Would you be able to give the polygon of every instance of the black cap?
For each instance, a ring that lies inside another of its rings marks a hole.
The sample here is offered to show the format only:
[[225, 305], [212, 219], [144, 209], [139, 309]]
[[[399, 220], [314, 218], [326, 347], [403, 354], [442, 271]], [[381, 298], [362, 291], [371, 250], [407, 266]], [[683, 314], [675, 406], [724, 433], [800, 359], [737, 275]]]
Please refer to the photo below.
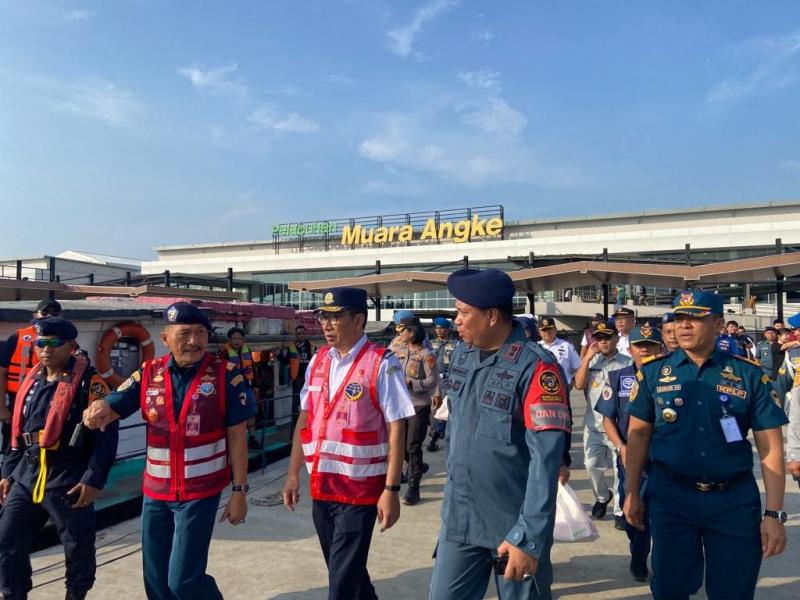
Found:
[[62, 307], [60, 303], [54, 299], [46, 299], [38, 302], [35, 312], [41, 312], [45, 310], [58, 313], [62, 312]]
[[778, 330], [773, 326], [769, 326], [765, 327], [764, 331], [767, 332], [769, 331], [777, 333]]
[[452, 273], [448, 278], [447, 283], [448, 289], [455, 298], [471, 306], [484, 309], [505, 306], [511, 304], [515, 291], [515, 287], [512, 280], [505, 272], [494, 269], [481, 270], [467, 269], [462, 269]]
[[661, 319], [662, 323], [662, 324], [675, 322], [675, 314], [672, 312], [667, 312], [662, 315]]
[[359, 288], [345, 287], [329, 289], [324, 294], [323, 299], [323, 303], [317, 310], [322, 312], [333, 313], [349, 310], [355, 310], [360, 311], [367, 310], [367, 294], [365, 290]]
[[635, 314], [633, 310], [627, 307], [622, 306], [616, 309], [612, 315], [613, 317], [622, 316], [629, 316], [633, 317]]
[[596, 313], [592, 318], [591, 320], [594, 321], [604, 321], [607, 319], [606, 318], [603, 314], [599, 313]]
[[168, 307], [164, 312], [164, 318], [167, 323], [171, 325], [178, 324], [199, 324], [204, 326], [211, 331], [211, 324], [207, 316], [196, 306], [187, 302], [177, 302]]
[[598, 334], [612, 336], [617, 333], [616, 329], [609, 323], [605, 321], [602, 321], [595, 326], [592, 331], [593, 336]]
[[69, 321], [63, 318], [54, 316], [48, 316], [34, 321], [34, 327], [38, 336], [53, 336], [68, 340], [74, 340], [78, 337], [78, 332], [75, 326]]
[[554, 328], [556, 327], [555, 320], [551, 317], [542, 317], [539, 325], [539, 329], [542, 330]]

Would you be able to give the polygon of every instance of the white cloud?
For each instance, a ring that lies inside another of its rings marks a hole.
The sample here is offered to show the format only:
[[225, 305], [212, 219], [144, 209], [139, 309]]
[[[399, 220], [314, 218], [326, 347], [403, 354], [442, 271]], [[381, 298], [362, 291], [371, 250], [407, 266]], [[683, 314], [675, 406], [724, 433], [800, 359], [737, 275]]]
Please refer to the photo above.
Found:
[[706, 95], [706, 103], [722, 103], [770, 93], [784, 88], [796, 82], [800, 76], [800, 30], [784, 35], [756, 38], [742, 43], [729, 49], [726, 64], [727, 69], [736, 72], [732, 76], [722, 80], [713, 85]]
[[391, 114], [380, 117], [378, 131], [362, 140], [358, 148], [359, 154], [364, 158], [387, 167], [395, 168], [401, 174], [409, 172], [432, 175], [457, 184], [476, 187], [494, 183], [517, 183], [551, 187], [574, 187], [583, 177], [573, 168], [566, 166], [554, 166], [539, 158], [535, 152], [517, 142], [497, 139], [465, 130], [459, 131], [442, 131], [414, 115]]
[[354, 80], [351, 78], [343, 75], [335, 74], [330, 74], [323, 80], [329, 83], [347, 85], [354, 83]]
[[54, 96], [50, 103], [52, 109], [58, 111], [96, 119], [111, 125], [120, 126], [132, 124], [136, 118], [143, 112], [143, 107], [133, 94], [121, 89], [111, 82], [96, 78], [90, 78], [82, 81], [73, 83], [63, 82], [46, 82], [42, 85], [50, 91]]
[[473, 34], [474, 39], [483, 42], [488, 42], [494, 39], [494, 32], [487, 30], [483, 31], [480, 31]]
[[288, 114], [282, 115], [270, 107], [259, 107], [247, 117], [248, 122], [253, 124], [260, 128], [272, 130], [278, 134], [291, 133], [312, 133], [319, 130], [319, 125], [312, 120], [293, 112]]
[[480, 69], [475, 71], [462, 71], [457, 73], [457, 78], [467, 86], [486, 89], [495, 88], [500, 88], [501, 82], [500, 73], [486, 69]]
[[393, 29], [387, 32], [390, 39], [390, 49], [396, 54], [404, 58], [413, 54], [418, 57], [420, 55], [414, 52], [414, 44], [418, 35], [426, 24], [448, 10], [458, 5], [460, 0], [432, 0], [427, 4], [421, 7], [416, 10], [409, 24]]
[[793, 159], [789, 159], [784, 161], [779, 164], [781, 168], [787, 171], [796, 172], [800, 172], [800, 160]]
[[70, 22], [86, 21], [93, 18], [97, 15], [97, 12], [92, 10], [78, 9], [73, 9], [71, 10], [62, 11], [61, 15], [64, 20]]
[[206, 69], [201, 66], [179, 67], [176, 72], [184, 77], [198, 90], [217, 95], [231, 95], [244, 98], [248, 93], [248, 88], [241, 80], [232, 77], [237, 70], [237, 64]]
[[476, 108], [463, 110], [461, 116], [463, 122], [487, 134], [503, 138], [512, 139], [518, 138], [527, 125], [527, 118], [520, 112], [511, 107], [501, 98], [494, 97], [489, 99], [487, 103]]

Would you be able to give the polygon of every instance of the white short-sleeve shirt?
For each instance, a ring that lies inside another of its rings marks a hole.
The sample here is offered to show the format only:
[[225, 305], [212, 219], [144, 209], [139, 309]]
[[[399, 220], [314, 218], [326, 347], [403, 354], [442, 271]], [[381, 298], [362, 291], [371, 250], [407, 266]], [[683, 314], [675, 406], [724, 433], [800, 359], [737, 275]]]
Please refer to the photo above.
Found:
[[[415, 412], [412, 400], [404, 379], [403, 370], [397, 358], [392, 354], [382, 360], [379, 369], [376, 387], [378, 396], [378, 401], [387, 423], [414, 416]], [[338, 390], [357, 355], [367, 342], [367, 338], [365, 334], [345, 355], [341, 356], [338, 351], [333, 348], [328, 349], [331, 359], [329, 375], [329, 386], [331, 390]], [[306, 378], [300, 394], [300, 410], [308, 410], [308, 380], [313, 370], [313, 366], [318, 352], [310, 360], [306, 373]]]

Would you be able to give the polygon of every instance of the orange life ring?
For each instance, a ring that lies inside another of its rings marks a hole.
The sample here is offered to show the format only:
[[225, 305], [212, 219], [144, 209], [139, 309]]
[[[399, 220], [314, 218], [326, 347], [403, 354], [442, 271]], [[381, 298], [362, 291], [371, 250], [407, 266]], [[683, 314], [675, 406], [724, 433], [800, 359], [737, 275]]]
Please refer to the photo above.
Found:
[[155, 348], [149, 332], [140, 324], [132, 322], [124, 322], [111, 327], [102, 335], [97, 348], [95, 365], [99, 373], [113, 390], [125, 380], [114, 371], [111, 362], [111, 350], [121, 337], [131, 337], [139, 341], [140, 353], [140, 364], [155, 357]]

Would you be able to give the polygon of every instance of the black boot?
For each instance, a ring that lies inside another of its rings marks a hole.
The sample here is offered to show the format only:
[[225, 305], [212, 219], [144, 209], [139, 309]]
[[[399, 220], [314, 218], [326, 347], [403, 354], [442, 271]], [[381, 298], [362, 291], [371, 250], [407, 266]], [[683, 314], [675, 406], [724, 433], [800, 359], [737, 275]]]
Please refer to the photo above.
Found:
[[415, 484], [410, 484], [408, 488], [405, 496], [403, 499], [403, 504], [411, 506], [418, 504], [420, 498], [419, 487], [419, 483]]
[[430, 452], [434, 452], [439, 449], [438, 442], [439, 437], [438, 433], [432, 433], [430, 442], [427, 446], [427, 450]]
[[87, 596], [88, 590], [78, 590], [67, 588], [66, 593], [65, 600], [85, 600], [86, 596]]
[[27, 594], [19, 594], [15, 595], [11, 594], [5, 594], [3, 595], [2, 596], [2, 600], [27, 600], [28, 598]]

